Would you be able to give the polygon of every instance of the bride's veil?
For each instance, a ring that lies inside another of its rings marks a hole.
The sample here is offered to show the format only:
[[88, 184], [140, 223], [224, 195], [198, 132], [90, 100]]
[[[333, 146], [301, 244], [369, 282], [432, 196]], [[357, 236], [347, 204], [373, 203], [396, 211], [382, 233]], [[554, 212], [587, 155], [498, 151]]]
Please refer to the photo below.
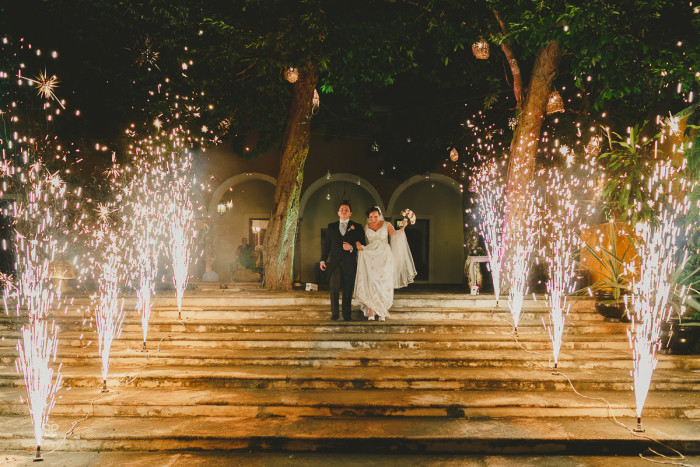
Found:
[[378, 212], [379, 214], [379, 218], [382, 222], [383, 221], [385, 220], [380, 207], [378, 206], [374, 206]]

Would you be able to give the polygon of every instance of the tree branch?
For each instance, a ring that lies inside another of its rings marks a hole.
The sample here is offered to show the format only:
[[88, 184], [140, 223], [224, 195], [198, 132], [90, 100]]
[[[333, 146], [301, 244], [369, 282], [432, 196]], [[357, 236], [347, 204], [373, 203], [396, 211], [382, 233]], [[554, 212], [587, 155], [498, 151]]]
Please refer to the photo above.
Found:
[[[522, 78], [519, 66], [512, 49], [506, 41], [502, 41], [500, 45], [510, 67], [513, 78], [513, 90], [516, 101], [517, 108], [520, 108], [523, 95], [523, 91]], [[493, 13], [503, 33], [507, 35], [505, 25], [497, 10], [493, 9]]]

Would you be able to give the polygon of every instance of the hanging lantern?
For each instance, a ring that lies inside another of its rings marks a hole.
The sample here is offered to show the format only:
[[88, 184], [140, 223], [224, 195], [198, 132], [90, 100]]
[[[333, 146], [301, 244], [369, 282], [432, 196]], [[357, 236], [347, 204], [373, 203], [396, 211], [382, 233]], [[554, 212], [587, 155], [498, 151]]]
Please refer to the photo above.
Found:
[[549, 115], [553, 113], [560, 112], [564, 112], [564, 105], [563, 100], [561, 96], [556, 89], [553, 90], [548, 99], [546, 106], [546, 114]]
[[586, 145], [584, 149], [586, 156], [597, 157], [601, 151], [602, 147], [602, 138], [598, 136], [593, 136]]
[[316, 89], [314, 89], [314, 93], [312, 101], [312, 114], [316, 114], [318, 111], [320, 104], [320, 97]]
[[374, 141], [371, 145], [370, 149], [371, 149], [372, 152], [379, 152], [380, 148], [380, 147], [377, 141]]
[[294, 83], [298, 80], [299, 76], [298, 70], [296, 68], [290, 67], [284, 71], [284, 76], [287, 81], [293, 84]]
[[449, 155], [452, 162], [457, 162], [459, 157], [459, 154], [456, 148], [452, 148]]
[[482, 39], [472, 44], [472, 51], [474, 56], [478, 59], [488, 59], [490, 55], [490, 46], [488, 42]]

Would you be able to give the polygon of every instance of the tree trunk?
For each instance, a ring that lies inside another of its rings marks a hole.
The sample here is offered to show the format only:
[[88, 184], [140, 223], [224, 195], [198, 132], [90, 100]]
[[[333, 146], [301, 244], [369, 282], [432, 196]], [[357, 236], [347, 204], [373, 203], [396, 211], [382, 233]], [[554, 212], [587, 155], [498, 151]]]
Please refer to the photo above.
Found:
[[[538, 146], [548, 98], [552, 89], [552, 84], [563, 52], [557, 40], [549, 44], [538, 52], [531, 75], [528, 90], [518, 118], [517, 126], [511, 146], [511, 155], [508, 170], [506, 193], [507, 200], [505, 226], [507, 232], [512, 232], [524, 216], [524, 202], [527, 198], [527, 189], [534, 176]], [[505, 234], [504, 239], [509, 237]]]
[[302, 73], [302, 78], [294, 84], [293, 96], [283, 141], [279, 175], [277, 181], [269, 222], [265, 238], [263, 287], [267, 289], [280, 290], [290, 290], [292, 286], [292, 270], [298, 223], [300, 195], [302, 186], [304, 165], [308, 154], [310, 138], [310, 121], [312, 114], [312, 101], [318, 78], [317, 70], [314, 64], [308, 63]]
[[[501, 48], [508, 62], [513, 78], [513, 83], [512, 85], [514, 94], [516, 101], [516, 110], [519, 111], [522, 103], [522, 95], [523, 91], [522, 78], [519, 65], [514, 53], [508, 42], [504, 41], [501, 44]], [[507, 35], [506, 27], [497, 10], [492, 10], [503, 34]]]

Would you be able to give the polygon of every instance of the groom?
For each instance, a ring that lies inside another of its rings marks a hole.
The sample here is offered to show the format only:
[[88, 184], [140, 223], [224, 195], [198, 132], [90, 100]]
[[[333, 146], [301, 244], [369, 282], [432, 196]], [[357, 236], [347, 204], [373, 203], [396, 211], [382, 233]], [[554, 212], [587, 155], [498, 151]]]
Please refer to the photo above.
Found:
[[322, 252], [320, 264], [320, 269], [324, 271], [329, 270], [329, 282], [331, 305], [331, 320], [339, 320], [339, 294], [342, 282], [342, 312], [344, 321], [351, 321], [351, 302], [354, 289], [357, 265], [357, 256], [356, 241], [365, 244], [365, 238], [362, 226], [350, 220], [352, 212], [349, 200], [344, 200], [340, 203], [338, 213], [339, 221], [328, 224], [327, 234], [322, 246]]

